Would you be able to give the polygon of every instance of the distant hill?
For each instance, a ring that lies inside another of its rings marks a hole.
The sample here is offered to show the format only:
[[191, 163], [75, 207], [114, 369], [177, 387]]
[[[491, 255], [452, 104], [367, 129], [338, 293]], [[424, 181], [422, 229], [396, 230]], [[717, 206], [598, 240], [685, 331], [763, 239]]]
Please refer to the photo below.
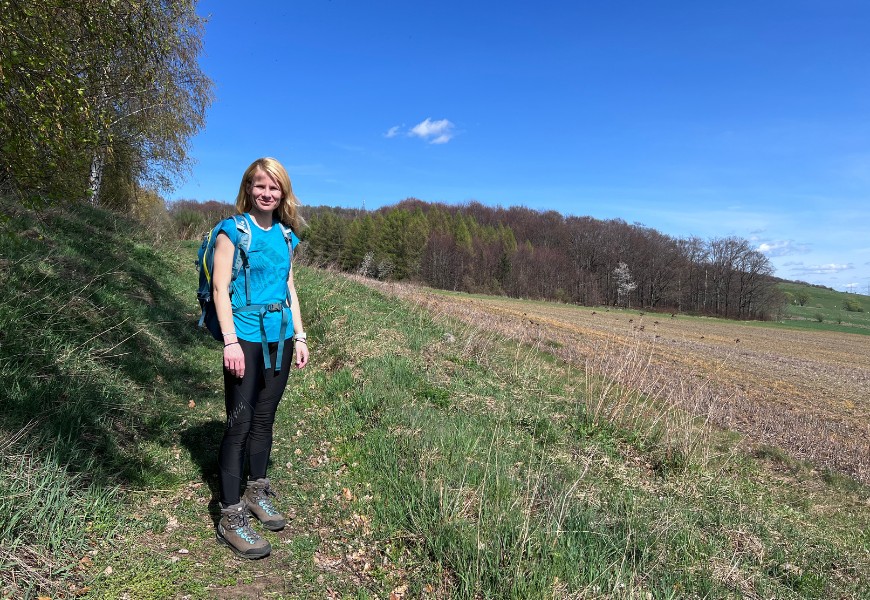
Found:
[[842, 331], [870, 330], [870, 296], [860, 294], [840, 292], [826, 287], [797, 282], [781, 282], [776, 286], [787, 297], [787, 305], [784, 318], [791, 324], [799, 324], [811, 329], [837, 330]]

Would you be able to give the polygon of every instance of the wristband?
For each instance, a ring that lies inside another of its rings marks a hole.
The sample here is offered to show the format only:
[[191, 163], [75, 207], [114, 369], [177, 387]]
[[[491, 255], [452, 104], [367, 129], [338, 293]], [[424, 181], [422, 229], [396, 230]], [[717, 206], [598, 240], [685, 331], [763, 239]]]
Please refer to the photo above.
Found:
[[228, 347], [232, 345], [239, 345], [239, 342], [231, 342], [233, 343], [226, 344], [225, 343], [224, 348]]
[[307, 339], [307, 335], [304, 331], [299, 333], [298, 333], [293, 336], [294, 341], [301, 341], [305, 342]]

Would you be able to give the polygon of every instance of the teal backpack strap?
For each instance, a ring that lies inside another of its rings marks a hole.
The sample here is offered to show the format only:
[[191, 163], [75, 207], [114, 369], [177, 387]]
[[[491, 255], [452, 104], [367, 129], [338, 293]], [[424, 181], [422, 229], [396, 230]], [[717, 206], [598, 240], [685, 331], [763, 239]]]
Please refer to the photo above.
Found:
[[[292, 269], [293, 247], [292, 239], [293, 233], [291, 228], [279, 222], [280, 227], [288, 249], [288, 260], [289, 268]], [[287, 290], [286, 303], [289, 308], [291, 305], [291, 300], [289, 292], [289, 284], [288, 282]]]
[[[276, 358], [276, 372], [280, 369], [282, 362], [283, 352], [287, 327], [289, 320], [290, 307], [292, 302], [289, 291], [289, 284], [288, 282], [285, 302], [286, 308], [282, 307], [282, 320], [279, 335], [279, 341], [278, 350]], [[288, 264], [290, 269], [292, 269], [293, 246], [292, 241], [293, 230], [279, 221], [279, 225], [288, 248]]]
[[282, 312], [282, 320], [279, 335], [278, 352], [276, 358], [275, 373], [279, 372], [281, 368], [283, 353], [284, 339], [289, 321], [288, 313], [289, 311], [283, 303], [271, 303], [273, 304], [249, 305], [235, 309], [235, 312], [258, 312], [260, 323], [261, 341], [264, 359], [264, 365], [266, 369], [272, 368], [265, 327], [265, 315], [269, 312]]
[[250, 224], [244, 215], [238, 214], [232, 217], [235, 222], [238, 233], [237, 253], [234, 261], [233, 274], [233, 280], [237, 277], [240, 271], [244, 269], [245, 277], [245, 289], [246, 295], [245, 302], [246, 306], [251, 304], [250, 282], [250, 270], [248, 258], [251, 242], [251, 235]]
[[288, 247], [289, 259], [292, 266], [293, 247], [292, 240], [293, 233], [293, 229], [279, 222], [279, 225]]
[[[246, 306], [235, 309], [235, 312], [255, 312], [259, 314], [262, 350], [264, 358], [264, 365], [266, 369], [272, 368], [265, 327], [265, 315], [269, 312], [276, 312], [281, 311], [282, 317], [279, 333], [279, 340], [274, 373], [280, 372], [282, 363], [285, 338], [288, 324], [290, 320], [289, 313], [290, 302], [289, 285], [287, 289], [287, 295], [284, 302], [261, 305], [251, 305], [249, 267], [247, 258], [251, 242], [251, 235], [250, 226], [244, 215], [235, 215], [236, 226], [239, 232], [238, 256], [234, 264], [234, 278], [240, 270], [245, 270], [246, 300]], [[292, 267], [292, 230], [279, 222], [280, 227], [288, 248], [288, 258]]]

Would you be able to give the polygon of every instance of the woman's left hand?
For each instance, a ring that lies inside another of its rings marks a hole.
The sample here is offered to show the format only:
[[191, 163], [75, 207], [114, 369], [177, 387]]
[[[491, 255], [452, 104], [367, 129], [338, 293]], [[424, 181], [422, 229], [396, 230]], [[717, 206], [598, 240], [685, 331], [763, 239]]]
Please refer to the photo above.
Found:
[[307, 365], [309, 358], [309, 351], [306, 341], [299, 340], [295, 342], [295, 361], [297, 369], [302, 369]]

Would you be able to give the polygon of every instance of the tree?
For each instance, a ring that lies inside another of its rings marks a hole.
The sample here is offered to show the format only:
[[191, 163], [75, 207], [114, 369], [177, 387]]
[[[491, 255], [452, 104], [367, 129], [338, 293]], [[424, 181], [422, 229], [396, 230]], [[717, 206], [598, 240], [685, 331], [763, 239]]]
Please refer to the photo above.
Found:
[[211, 101], [211, 82], [198, 68], [197, 60], [201, 49], [203, 20], [195, 14], [195, 0], [115, 0], [103, 2], [91, 0], [1, 0], [3, 18], [0, 22], [0, 146], [0, 191], [31, 202], [82, 199], [88, 197], [97, 203], [104, 178], [116, 178], [116, 190], [132, 182], [158, 190], [170, 189], [189, 164], [187, 153], [188, 141], [204, 124], [205, 111]]
[[305, 239], [309, 244], [307, 252], [314, 262], [321, 265], [333, 265], [339, 263], [346, 236], [347, 221], [332, 212], [322, 212], [311, 218], [305, 234]]
[[633, 280], [627, 264], [624, 262], [620, 262], [614, 271], [614, 275], [616, 279], [618, 300], [620, 304], [629, 307], [630, 305], [630, 294], [637, 288], [637, 284]]
[[344, 270], [355, 271], [363, 264], [364, 258], [370, 254], [373, 261], [374, 239], [374, 221], [369, 213], [363, 217], [354, 219], [348, 227], [346, 240], [341, 252], [341, 265]]
[[808, 302], [810, 298], [810, 294], [805, 290], [798, 290], [794, 296], [800, 307], [801, 306], [805, 306], [807, 302]]
[[849, 312], [863, 312], [864, 309], [860, 302], [856, 299], [844, 299], [842, 304], [842, 308]]

